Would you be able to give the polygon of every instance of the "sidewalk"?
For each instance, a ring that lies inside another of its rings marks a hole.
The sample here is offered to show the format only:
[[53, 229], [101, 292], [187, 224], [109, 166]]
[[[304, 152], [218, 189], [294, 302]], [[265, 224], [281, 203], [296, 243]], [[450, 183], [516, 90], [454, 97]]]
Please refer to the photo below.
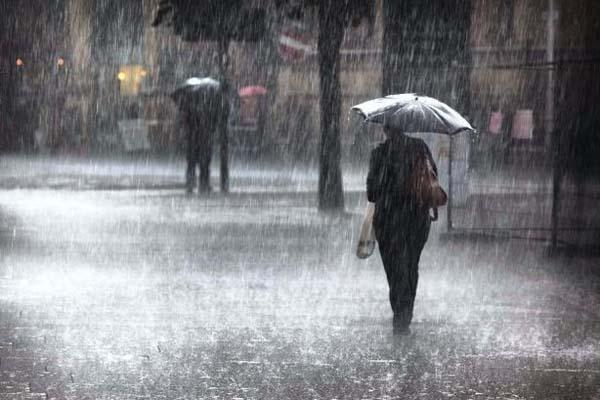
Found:
[[[492, 194], [526, 193], [551, 195], [553, 188], [551, 167], [538, 166], [532, 167], [526, 167], [519, 164], [517, 165], [508, 165], [492, 170], [479, 167], [469, 171], [469, 175], [472, 193], [477, 194], [481, 193]], [[572, 176], [565, 176], [562, 181], [561, 186], [561, 193], [566, 196], [575, 194], [583, 188], [587, 196], [598, 198], [600, 197], [600, 181], [589, 179], [579, 185]]]
[[[139, 187], [156, 188], [164, 187], [169, 188], [182, 184], [185, 161], [181, 158], [170, 159], [151, 157], [109, 158], [105, 157], [95, 158], [5, 155], [0, 157], [0, 188], [32, 188], [79, 189], [83, 190], [98, 189], [130, 189]], [[471, 194], [541, 194], [552, 195], [552, 176], [550, 170], [537, 167], [528, 169], [521, 166], [506, 166], [501, 169], [489, 170], [478, 168], [469, 171], [469, 189]], [[237, 160], [231, 167], [233, 178], [239, 179], [242, 187], [249, 179], [260, 183], [271, 184], [275, 187], [263, 186], [262, 189], [269, 191], [286, 184], [293, 185], [302, 191], [312, 189], [318, 179], [318, 166], [309, 166], [299, 162], [275, 162], [245, 161]], [[342, 166], [345, 190], [351, 192], [364, 190], [367, 167], [367, 161], [363, 166], [351, 165], [347, 159]], [[563, 181], [561, 190], [564, 195], [569, 196], [578, 192], [581, 188], [571, 178], [567, 177]], [[584, 181], [585, 196], [596, 198], [600, 197], [600, 182]], [[213, 176], [218, 175], [218, 162], [213, 164]]]
[[[466, 204], [453, 204], [453, 227], [475, 233], [498, 232], [511, 237], [523, 237], [547, 242], [550, 236], [552, 201], [552, 185], [550, 171], [539, 168], [505, 167], [504, 169], [491, 171], [477, 169], [469, 171], [469, 197]], [[0, 189], [109, 190], [183, 190], [184, 159], [169, 160], [153, 158], [109, 159], [105, 158], [99, 159], [4, 156], [0, 160]], [[272, 162], [268, 163], [234, 161], [231, 167], [231, 192], [236, 193], [300, 193], [316, 195], [318, 183], [318, 168], [297, 163]], [[600, 197], [600, 183], [586, 182], [583, 187], [579, 187], [567, 177], [563, 183], [561, 195], [561, 210], [559, 223], [561, 243], [583, 246], [600, 244], [600, 215], [596, 205]], [[364, 194], [367, 166], [350, 165], [346, 161], [343, 166], [343, 179], [347, 200], [346, 209], [352, 213], [362, 214], [366, 199]], [[218, 190], [218, 163], [212, 163], [213, 187]], [[435, 225], [441, 232], [445, 226], [445, 210], [441, 210], [441, 220]]]
[[[476, 232], [489, 233], [496, 231], [510, 237], [518, 237], [545, 242], [549, 242], [551, 227], [551, 217], [553, 204], [552, 193], [553, 189], [551, 171], [540, 168], [529, 169], [517, 166], [513, 166], [491, 172], [479, 169], [470, 172], [470, 181], [471, 195], [466, 204], [455, 207], [456, 222], [455, 226]], [[559, 208], [558, 237], [559, 243], [568, 247], [585, 248], [600, 246], [600, 215], [597, 204], [600, 199], [600, 182], [589, 180], [577, 184], [570, 175], [562, 179]]]

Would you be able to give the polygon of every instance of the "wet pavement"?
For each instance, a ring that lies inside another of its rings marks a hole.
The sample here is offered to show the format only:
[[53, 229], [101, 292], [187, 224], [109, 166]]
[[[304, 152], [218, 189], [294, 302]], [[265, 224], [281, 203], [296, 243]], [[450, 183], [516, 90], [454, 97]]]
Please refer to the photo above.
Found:
[[[79, 188], [43, 186], [32, 171], [31, 185], [3, 185], [0, 196], [0, 399], [412, 399], [600, 399], [600, 281], [597, 258], [548, 258], [540, 242], [484, 240], [441, 240], [434, 234], [423, 252], [414, 323], [410, 336], [393, 337], [384, 272], [377, 254], [363, 262], [352, 255], [365, 198], [360, 189], [361, 176], [347, 178], [347, 215], [320, 215], [316, 210], [313, 175], [302, 169], [286, 175], [266, 172], [261, 176], [234, 168], [231, 195], [185, 196], [179, 189], [179, 164], [163, 171], [125, 170], [108, 162], [104, 166], [99, 183]], [[74, 167], [69, 183], [80, 176], [79, 166], [48, 164], [47, 180], [61, 181]], [[116, 186], [110, 174], [133, 184]], [[5, 170], [2, 180], [6, 183], [12, 173]]]

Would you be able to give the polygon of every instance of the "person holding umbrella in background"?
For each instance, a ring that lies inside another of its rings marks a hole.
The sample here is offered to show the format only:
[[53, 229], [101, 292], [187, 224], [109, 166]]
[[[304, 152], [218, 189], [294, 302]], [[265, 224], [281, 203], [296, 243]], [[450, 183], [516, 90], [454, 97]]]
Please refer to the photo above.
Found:
[[186, 154], [187, 164], [185, 182], [187, 193], [192, 193], [194, 189], [196, 180], [196, 168], [199, 168], [199, 193], [207, 193], [211, 191], [210, 180], [210, 167], [215, 133], [228, 117], [229, 113], [229, 104], [219, 81], [208, 78], [190, 78], [180, 87], [173, 92], [171, 96], [178, 106], [181, 113], [181, 118], [186, 130]]
[[406, 133], [432, 132], [451, 135], [464, 130], [473, 130], [470, 124], [455, 111], [445, 104], [434, 99], [413, 94], [401, 94], [368, 101], [352, 108], [370, 122], [383, 123], [386, 140], [372, 151], [367, 180], [367, 200], [373, 204], [372, 225], [389, 285], [389, 298], [393, 314], [393, 329], [395, 334], [407, 334], [411, 323], [418, 280], [418, 265], [421, 253], [428, 238], [431, 222], [437, 219], [437, 207], [444, 205], [448, 199], [437, 180], [437, 168], [430, 151], [423, 140], [407, 136]]

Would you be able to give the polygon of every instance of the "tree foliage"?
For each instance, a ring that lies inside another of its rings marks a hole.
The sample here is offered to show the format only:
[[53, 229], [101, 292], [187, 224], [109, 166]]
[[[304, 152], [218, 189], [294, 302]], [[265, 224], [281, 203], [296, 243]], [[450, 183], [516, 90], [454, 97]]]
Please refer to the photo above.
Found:
[[284, 10], [288, 18], [293, 19], [302, 19], [307, 8], [315, 8], [325, 4], [335, 6], [336, 12], [340, 19], [341, 23], [345, 26], [357, 26], [366, 18], [371, 24], [375, 17], [375, 1], [371, 0], [339, 0], [335, 1], [323, 0], [275, 0], [276, 7]]
[[265, 10], [251, 10], [244, 6], [244, 0], [206, 0], [202, 1], [192, 0], [161, 0], [152, 26], [166, 25], [172, 27], [176, 35], [180, 36], [183, 40], [195, 42], [200, 40], [219, 41], [258, 41], [265, 35]]

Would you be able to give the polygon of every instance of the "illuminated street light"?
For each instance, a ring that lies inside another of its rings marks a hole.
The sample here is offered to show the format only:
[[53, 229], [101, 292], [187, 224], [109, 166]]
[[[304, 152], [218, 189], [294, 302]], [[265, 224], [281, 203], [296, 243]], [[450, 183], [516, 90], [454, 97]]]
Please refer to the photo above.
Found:
[[119, 72], [117, 75], [118, 80], [120, 81], [124, 81], [126, 79], [126, 75], [125, 72]]

